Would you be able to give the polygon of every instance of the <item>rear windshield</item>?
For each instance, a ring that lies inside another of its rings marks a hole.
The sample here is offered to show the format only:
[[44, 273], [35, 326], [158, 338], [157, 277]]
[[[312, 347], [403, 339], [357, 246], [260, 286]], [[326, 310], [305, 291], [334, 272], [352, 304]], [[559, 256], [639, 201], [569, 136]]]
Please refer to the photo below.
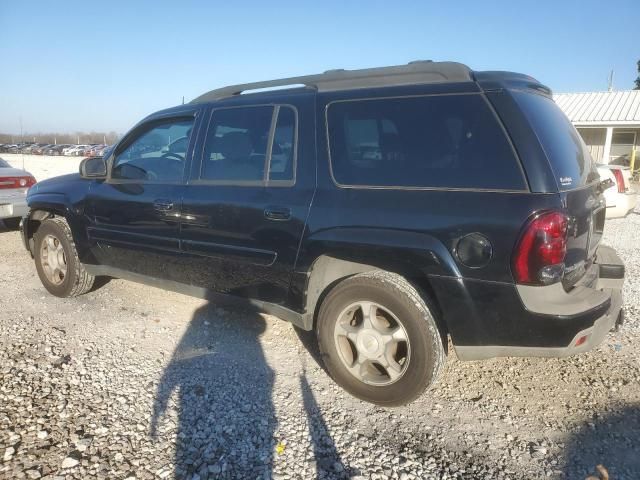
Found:
[[527, 188], [520, 165], [503, 130], [481, 94], [466, 94], [339, 101], [328, 105], [327, 116], [332, 172], [335, 180], [339, 185], [393, 187], [523, 190]]
[[559, 189], [563, 191], [574, 189], [590, 183], [598, 179], [598, 173], [589, 151], [580, 135], [562, 111], [552, 99], [538, 94], [516, 91], [512, 94], [528, 119], [544, 150], [554, 172]]

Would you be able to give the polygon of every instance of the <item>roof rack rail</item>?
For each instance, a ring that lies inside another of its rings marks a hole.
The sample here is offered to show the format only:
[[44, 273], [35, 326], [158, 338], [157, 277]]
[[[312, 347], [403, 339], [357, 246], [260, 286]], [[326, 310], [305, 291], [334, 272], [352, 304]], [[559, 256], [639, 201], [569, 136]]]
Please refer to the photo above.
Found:
[[320, 91], [331, 91], [348, 89], [434, 83], [473, 81], [472, 72], [466, 65], [454, 62], [415, 61], [405, 65], [352, 70], [336, 69], [327, 71], [321, 74], [293, 77], [228, 86], [210, 91], [194, 99], [191, 103], [200, 103], [218, 100], [235, 96], [254, 90], [300, 85]]

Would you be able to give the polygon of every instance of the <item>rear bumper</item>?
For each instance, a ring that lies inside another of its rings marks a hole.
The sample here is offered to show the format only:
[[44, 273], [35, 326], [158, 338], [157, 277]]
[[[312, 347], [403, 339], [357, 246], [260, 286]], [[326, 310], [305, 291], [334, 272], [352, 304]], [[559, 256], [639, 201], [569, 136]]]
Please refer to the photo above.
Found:
[[638, 199], [637, 193], [633, 192], [631, 193], [618, 193], [614, 195], [607, 201], [606, 218], [617, 218], [624, 217], [631, 211], [635, 209]]
[[502, 356], [564, 357], [593, 349], [601, 343], [620, 317], [623, 303], [622, 290], [624, 279], [624, 265], [613, 249], [602, 246], [598, 249], [596, 261], [586, 275], [583, 283], [566, 293], [560, 284], [544, 287], [524, 287], [508, 284], [460, 280], [446, 285], [447, 295], [442, 283], [435, 287], [439, 302], [443, 293], [445, 301], [442, 308], [457, 356], [462, 360], [476, 360]]
[[6, 218], [18, 218], [22, 217], [28, 213], [29, 208], [26, 202], [26, 198], [18, 197], [0, 197], [0, 220]]
[[623, 302], [620, 290], [611, 291], [610, 306], [606, 313], [595, 320], [592, 326], [578, 331], [567, 345], [562, 347], [528, 346], [454, 346], [457, 356], [462, 360], [478, 360], [496, 357], [549, 357], [560, 358], [589, 351], [600, 345], [607, 335], [615, 326], [617, 321], [621, 316]]

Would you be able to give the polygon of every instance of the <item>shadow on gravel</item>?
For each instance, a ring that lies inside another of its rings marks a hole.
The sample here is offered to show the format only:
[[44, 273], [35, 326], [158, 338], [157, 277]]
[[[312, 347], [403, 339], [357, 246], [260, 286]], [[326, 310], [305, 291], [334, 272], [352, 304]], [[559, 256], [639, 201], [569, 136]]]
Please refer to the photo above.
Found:
[[300, 328], [293, 326], [295, 332], [298, 338], [304, 347], [314, 360], [318, 367], [322, 368], [328, 376], [328, 371], [326, 370], [318, 344], [316, 336], [314, 331], [306, 331]]
[[[175, 453], [173, 469], [175, 479], [202, 480], [215, 478], [238, 479], [271, 479], [276, 443], [274, 434], [277, 422], [272, 399], [274, 372], [266, 362], [259, 339], [266, 327], [265, 319], [257, 312], [246, 310], [224, 310], [208, 304], [196, 311], [185, 333], [176, 347], [158, 385], [155, 398], [151, 424], [151, 436], [156, 438], [176, 435]], [[308, 423], [318, 478], [335, 479], [350, 478], [350, 470], [344, 466], [310, 386], [305, 372], [299, 377], [301, 394]], [[307, 348], [313, 349], [315, 342], [307, 337]]]
[[565, 479], [583, 479], [590, 475], [595, 475], [595, 467], [599, 464], [603, 465], [608, 471], [610, 480], [635, 480], [640, 478], [640, 404], [625, 406], [613, 412], [604, 413], [589, 421], [570, 437], [566, 444], [564, 459]]
[[[235, 311], [231, 319], [225, 310], [207, 304], [196, 311], [185, 333], [176, 347], [159, 383], [155, 398], [151, 429], [152, 436], [159, 437], [176, 433], [174, 472], [177, 479], [238, 478], [271, 478], [276, 420], [272, 400], [274, 373], [265, 360], [259, 340], [265, 329], [265, 319], [256, 312]], [[173, 424], [170, 413], [177, 410], [177, 425]], [[170, 398], [175, 390], [177, 401], [174, 408]]]
[[314, 456], [316, 464], [317, 478], [350, 478], [352, 473], [349, 468], [346, 468], [331, 436], [314, 396], [306, 376], [306, 371], [300, 377], [300, 385], [304, 406], [306, 412], [311, 438], [313, 444]]

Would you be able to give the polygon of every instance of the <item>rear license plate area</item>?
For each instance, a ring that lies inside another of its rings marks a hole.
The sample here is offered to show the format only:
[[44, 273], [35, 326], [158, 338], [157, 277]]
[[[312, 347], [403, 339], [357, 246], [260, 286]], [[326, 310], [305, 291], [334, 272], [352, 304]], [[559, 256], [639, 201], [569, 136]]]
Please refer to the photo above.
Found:
[[11, 204], [0, 204], [0, 218], [4, 218], [9, 217], [14, 214], [13, 213], [13, 205]]
[[593, 211], [590, 221], [588, 247], [588, 258], [593, 258], [602, 238], [605, 222], [606, 210], [604, 206], [602, 206]]

